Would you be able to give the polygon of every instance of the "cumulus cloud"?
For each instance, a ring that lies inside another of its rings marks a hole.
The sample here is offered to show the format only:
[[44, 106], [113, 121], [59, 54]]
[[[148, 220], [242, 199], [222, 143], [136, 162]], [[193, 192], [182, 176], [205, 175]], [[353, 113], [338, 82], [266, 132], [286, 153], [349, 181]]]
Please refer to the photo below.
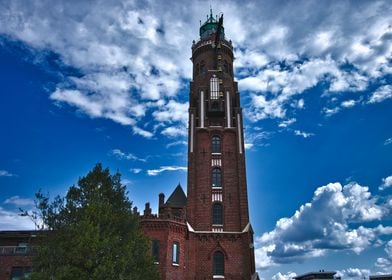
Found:
[[6, 170], [0, 170], [0, 177], [14, 177], [18, 175], [13, 174]]
[[140, 158], [131, 153], [126, 153], [122, 151], [119, 149], [114, 149], [109, 153], [112, 155], [120, 159], [124, 159], [133, 161], [137, 161], [146, 162], [146, 159], [142, 158]]
[[369, 188], [355, 183], [351, 183], [343, 186], [339, 183], [331, 183], [327, 185], [317, 188], [311, 201], [301, 206], [292, 217], [278, 219], [274, 230], [265, 233], [256, 239], [256, 259], [257, 265], [260, 269], [283, 263], [299, 262], [312, 257], [322, 256], [333, 250], [348, 250], [358, 254], [373, 244], [379, 241], [379, 237], [392, 234], [392, 227], [379, 224], [373, 227], [366, 227], [362, 223], [380, 221], [388, 212], [387, 206], [382, 204], [369, 192]]
[[382, 179], [382, 183], [379, 187], [379, 191], [380, 189], [381, 191], [386, 189], [390, 187], [392, 187], [392, 175], [390, 176], [389, 176], [385, 178]]
[[375, 266], [381, 268], [387, 272], [390, 268], [392, 264], [392, 240], [391, 240], [386, 243], [384, 250], [386, 253], [386, 257], [384, 258], [381, 257], [377, 258], [376, 263], [375, 261]]
[[147, 170], [147, 174], [150, 176], [155, 176], [163, 172], [168, 171], [187, 171], [187, 167], [179, 166], [161, 166], [160, 168], [156, 169], [151, 169]]
[[337, 271], [337, 275], [335, 276], [339, 276], [343, 279], [366, 279], [368, 278], [370, 274], [370, 270], [368, 269], [353, 268], [350, 268], [339, 271]]
[[298, 275], [294, 272], [289, 272], [285, 274], [283, 274], [280, 272], [278, 272], [278, 273], [272, 276], [272, 280], [292, 280], [293, 278], [294, 277]]
[[[68, 105], [92, 118], [106, 118], [122, 125], [130, 126], [135, 134], [150, 138], [157, 132], [153, 128], [160, 119], [165, 119], [163, 129], [175, 122], [184, 123], [187, 115], [181, 106], [179, 94], [191, 77], [190, 48], [191, 41], [198, 38], [197, 29], [199, 20], [204, 18], [206, 11], [205, 3], [188, 1], [186, 11], [183, 2], [174, 1], [168, 10], [165, 2], [114, 1], [87, 2], [76, 6], [59, 0], [26, 3], [22, 0], [4, 1], [0, 13], [0, 33], [13, 40], [18, 40], [43, 53], [55, 53], [60, 63], [76, 70], [77, 74], [65, 72], [60, 73], [62, 80], [49, 96], [55, 103]], [[278, 1], [257, 5], [251, 1], [240, 2], [228, 1], [219, 5], [219, 10], [225, 13], [225, 32], [235, 47], [235, 61], [236, 71], [241, 91], [251, 91], [250, 107], [245, 115], [254, 121], [267, 118], [285, 118], [288, 112], [303, 107], [303, 98], [297, 97], [321, 83], [325, 84], [327, 91], [337, 93], [349, 91], [363, 92], [374, 79], [381, 79], [392, 72], [390, 64], [391, 8], [388, 1], [370, 1], [357, 4], [349, 1], [345, 2], [323, 3], [302, 0], [283, 5]], [[373, 103], [390, 98], [390, 86], [383, 86], [370, 97], [369, 102]], [[298, 20], [297, 15], [309, 10], [305, 20]], [[155, 121], [145, 127], [141, 124], [152, 117]], [[150, 105], [161, 100], [167, 108]], [[352, 106], [347, 102], [341, 105]]]

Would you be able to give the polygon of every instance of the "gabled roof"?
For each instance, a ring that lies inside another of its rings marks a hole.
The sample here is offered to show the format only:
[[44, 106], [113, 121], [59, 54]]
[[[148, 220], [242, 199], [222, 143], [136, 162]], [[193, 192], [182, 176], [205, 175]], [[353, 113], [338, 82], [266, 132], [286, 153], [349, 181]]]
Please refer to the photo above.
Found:
[[185, 207], [187, 203], [187, 198], [180, 184], [179, 183], [173, 192], [167, 200], [166, 203], [168, 206], [178, 208]]

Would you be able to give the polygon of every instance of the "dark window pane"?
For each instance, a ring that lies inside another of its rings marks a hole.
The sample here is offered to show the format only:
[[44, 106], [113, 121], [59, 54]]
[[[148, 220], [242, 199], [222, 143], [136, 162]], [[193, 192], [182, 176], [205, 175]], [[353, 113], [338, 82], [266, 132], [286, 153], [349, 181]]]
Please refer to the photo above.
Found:
[[220, 137], [218, 136], [213, 136], [212, 139], [212, 153], [221, 153], [221, 144]]
[[222, 252], [218, 251], [214, 253], [213, 260], [213, 275], [218, 275], [223, 276], [224, 274], [224, 256]]
[[222, 204], [218, 203], [214, 203], [216, 204], [213, 204], [213, 219], [212, 223], [216, 225], [222, 225], [223, 223], [223, 216], [222, 211], [223, 213]]
[[160, 245], [160, 241], [158, 240], [153, 240], [152, 243], [152, 254], [154, 262], [159, 262]]
[[31, 267], [12, 267], [11, 276], [11, 280], [16, 280], [29, 279], [32, 270]]
[[221, 187], [221, 170], [218, 168], [214, 168], [212, 171], [212, 187]]

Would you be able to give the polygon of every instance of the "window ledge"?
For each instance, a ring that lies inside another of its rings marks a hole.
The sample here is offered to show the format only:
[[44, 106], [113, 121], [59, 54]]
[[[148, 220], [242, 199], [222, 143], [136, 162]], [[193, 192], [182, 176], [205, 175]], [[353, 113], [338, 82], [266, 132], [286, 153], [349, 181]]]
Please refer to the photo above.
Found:
[[213, 279], [223, 279], [226, 278], [222, 275], [215, 275], [214, 274]]
[[179, 267], [179, 264], [177, 263], [172, 263], [172, 267], [173, 266]]
[[221, 153], [213, 153], [215, 152], [211, 153], [213, 155], [221, 155]]
[[212, 224], [213, 227], [223, 227], [223, 224]]
[[159, 265], [159, 262], [154, 262], [155, 265]]
[[214, 187], [213, 185], [212, 189], [214, 189], [219, 190], [223, 188], [221, 187]]

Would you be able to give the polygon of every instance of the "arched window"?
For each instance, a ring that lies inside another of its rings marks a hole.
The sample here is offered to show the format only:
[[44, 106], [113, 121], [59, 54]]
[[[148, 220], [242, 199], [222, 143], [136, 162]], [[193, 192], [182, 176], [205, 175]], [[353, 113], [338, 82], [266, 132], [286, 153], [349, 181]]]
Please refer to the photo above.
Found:
[[216, 251], [213, 256], [213, 275], [216, 276], [224, 276], [224, 255], [222, 252], [218, 251]]
[[221, 140], [219, 136], [213, 136], [212, 139], [212, 153], [221, 153]]
[[212, 224], [217, 225], [222, 225], [223, 223], [223, 208], [221, 203], [215, 203], [213, 204], [212, 215]]
[[210, 99], [216, 100], [219, 99], [219, 79], [215, 76], [217, 75], [213, 75], [210, 80]]
[[219, 168], [214, 168], [212, 171], [212, 185], [213, 189], [214, 187], [219, 188], [221, 187], [221, 169]]

